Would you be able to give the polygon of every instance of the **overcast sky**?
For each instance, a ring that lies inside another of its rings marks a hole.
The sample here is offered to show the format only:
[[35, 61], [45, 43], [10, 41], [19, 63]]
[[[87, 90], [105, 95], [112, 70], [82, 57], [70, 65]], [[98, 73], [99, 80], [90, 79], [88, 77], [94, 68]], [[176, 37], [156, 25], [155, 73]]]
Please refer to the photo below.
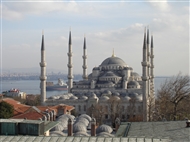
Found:
[[189, 73], [189, 4], [188, 0], [185, 1], [179, 0], [157, 2], [152, 0], [136, 1], [111, 1], [107, 2], [89, 1], [43, 1], [11, 0], [1, 1], [1, 41], [2, 45], [1, 50], [1, 66], [3, 69], [18, 68], [39, 68], [41, 43], [42, 30], [44, 30], [47, 69], [56, 69], [62, 72], [67, 72], [68, 53], [68, 41], [70, 26], [72, 33], [73, 61], [74, 68], [73, 69], [74, 73], [82, 73], [82, 59], [84, 34], [86, 37], [86, 41], [88, 58], [87, 62], [88, 66], [88, 73], [92, 73], [92, 68], [101, 64], [103, 60], [111, 56], [114, 48], [116, 56], [122, 59], [136, 72], [142, 75], [142, 66], [141, 68], [144, 27], [149, 26], [150, 32], [154, 37], [154, 52], [155, 76], [164, 75], [176, 75], [180, 71], [184, 74]]

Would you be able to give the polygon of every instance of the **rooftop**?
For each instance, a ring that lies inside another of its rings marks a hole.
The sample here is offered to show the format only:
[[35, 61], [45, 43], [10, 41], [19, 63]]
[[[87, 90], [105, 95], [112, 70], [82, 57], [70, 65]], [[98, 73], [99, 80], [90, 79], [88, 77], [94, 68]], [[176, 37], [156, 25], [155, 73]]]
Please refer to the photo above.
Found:
[[19, 142], [29, 142], [33, 141], [38, 142], [129, 142], [127, 141], [134, 142], [166, 142], [170, 142], [170, 140], [168, 139], [164, 139], [146, 138], [138, 138], [130, 137], [132, 138], [123, 137], [119, 138], [121, 137], [108, 138], [110, 137], [75, 137], [71, 136], [67, 137], [51, 136], [0, 136], [0, 138], [1, 142], [6, 142], [10, 141]]
[[131, 137], [148, 137], [166, 139], [170, 139], [173, 141], [190, 141], [190, 127], [186, 127], [186, 121], [164, 121], [160, 122], [143, 122], [121, 123], [121, 124], [117, 133], [116, 132], [116, 136]]

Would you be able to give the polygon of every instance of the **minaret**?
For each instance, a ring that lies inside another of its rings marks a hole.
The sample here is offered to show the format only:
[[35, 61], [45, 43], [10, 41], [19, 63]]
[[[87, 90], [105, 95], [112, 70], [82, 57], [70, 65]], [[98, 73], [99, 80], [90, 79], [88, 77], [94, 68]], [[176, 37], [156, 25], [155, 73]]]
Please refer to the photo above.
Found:
[[41, 104], [44, 105], [45, 105], [46, 97], [46, 78], [47, 80], [46, 73], [46, 69], [45, 54], [44, 39], [44, 33], [42, 33], [42, 37], [41, 52], [41, 63], [40, 61], [41, 73], [40, 78], [41, 82], [40, 86], [41, 90]]
[[149, 47], [149, 29], [147, 29], [147, 64], [148, 62], [147, 69], [147, 76], [149, 77], [147, 81], [148, 85], [147, 87], [148, 91], [148, 98], [150, 95], [150, 67], [149, 60], [150, 56]]
[[150, 61], [150, 66], [151, 64], [150, 68], [150, 72], [151, 80], [150, 78], [151, 84], [151, 93], [154, 97], [154, 65], [153, 61], [154, 59], [153, 46], [153, 34], [151, 37], [151, 48]]
[[72, 86], [73, 88], [73, 70], [72, 66], [73, 68], [72, 59], [72, 54], [73, 56], [72, 49], [71, 35], [71, 31], [70, 30], [69, 37], [69, 47], [68, 51], [69, 49], [68, 54], [68, 66], [67, 64], [68, 68], [68, 93], [72, 92], [71, 91]]
[[82, 55], [83, 61], [83, 67], [82, 65], [83, 71], [83, 80], [87, 80], [88, 79], [87, 72], [87, 56], [86, 43], [86, 39], [84, 36], [84, 40], [83, 51], [83, 57]]
[[143, 59], [141, 63], [142, 65], [142, 81], [143, 85], [142, 83], [143, 98], [143, 121], [148, 121], [148, 107], [147, 105], [148, 101], [147, 103], [148, 99], [148, 76], [147, 71], [148, 73], [147, 69], [148, 70], [147, 53], [146, 36], [146, 29], [145, 27], [144, 36], [143, 51]]

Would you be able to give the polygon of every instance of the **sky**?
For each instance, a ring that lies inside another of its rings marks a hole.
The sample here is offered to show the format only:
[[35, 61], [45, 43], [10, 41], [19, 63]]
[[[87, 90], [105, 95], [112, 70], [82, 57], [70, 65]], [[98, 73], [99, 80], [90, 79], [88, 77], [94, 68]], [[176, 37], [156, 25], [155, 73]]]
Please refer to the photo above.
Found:
[[171, 0], [155, 1], [151, 0], [133, 1], [77, 1], [61, 1], [55, 0], [47, 1], [9, 0], [1, 0], [1, 72], [7, 71], [12, 72], [13, 68], [21, 69], [20, 72], [24, 72], [23, 67], [29, 70], [36, 69], [36, 72], [40, 72], [40, 68], [39, 63], [41, 59], [40, 54], [42, 35], [42, 30], [44, 30], [44, 38], [46, 54], [47, 71], [57, 71], [67, 73], [68, 55], [67, 57], [69, 32], [71, 30], [72, 36], [73, 58], [73, 72], [76, 74], [81, 74], [83, 61], [82, 59], [84, 36], [86, 37], [87, 56], [88, 56], [87, 62], [88, 66], [87, 72], [90, 74], [93, 68], [99, 66], [106, 58], [111, 57], [114, 48], [115, 55], [123, 60], [139, 74], [142, 75], [142, 55], [144, 28], [148, 27], [154, 39], [154, 72], [155, 76], [166, 76], [175, 75], [181, 72], [184, 74], [189, 74], [189, 54], [189, 4], [188, 0]]

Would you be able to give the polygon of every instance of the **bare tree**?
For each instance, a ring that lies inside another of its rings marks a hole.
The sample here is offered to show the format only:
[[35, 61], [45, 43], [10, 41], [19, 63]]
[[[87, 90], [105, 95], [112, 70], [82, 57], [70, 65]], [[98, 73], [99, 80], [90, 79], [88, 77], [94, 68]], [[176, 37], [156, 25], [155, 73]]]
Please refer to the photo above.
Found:
[[111, 122], [114, 127], [115, 123], [115, 120], [117, 117], [121, 119], [121, 109], [122, 111], [121, 104], [121, 100], [114, 99], [116, 98], [113, 96], [111, 97], [110, 98], [107, 103], [108, 107], [108, 113], [110, 116]]
[[190, 96], [190, 79], [188, 75], [183, 76], [180, 72], [178, 75], [173, 77], [170, 79], [165, 81], [164, 83], [158, 91], [157, 97], [157, 109], [159, 113], [158, 115], [159, 115], [168, 119], [169, 120], [171, 119], [176, 120], [177, 116], [179, 120], [179, 118], [186, 109], [186, 104], [184, 103], [190, 103], [186, 101], [189, 100]]
[[106, 113], [105, 109], [102, 105], [98, 104], [94, 105], [92, 105], [88, 108], [87, 113], [87, 114], [92, 115], [90, 116], [95, 118], [97, 123], [100, 125], [102, 124], [103, 117]]

